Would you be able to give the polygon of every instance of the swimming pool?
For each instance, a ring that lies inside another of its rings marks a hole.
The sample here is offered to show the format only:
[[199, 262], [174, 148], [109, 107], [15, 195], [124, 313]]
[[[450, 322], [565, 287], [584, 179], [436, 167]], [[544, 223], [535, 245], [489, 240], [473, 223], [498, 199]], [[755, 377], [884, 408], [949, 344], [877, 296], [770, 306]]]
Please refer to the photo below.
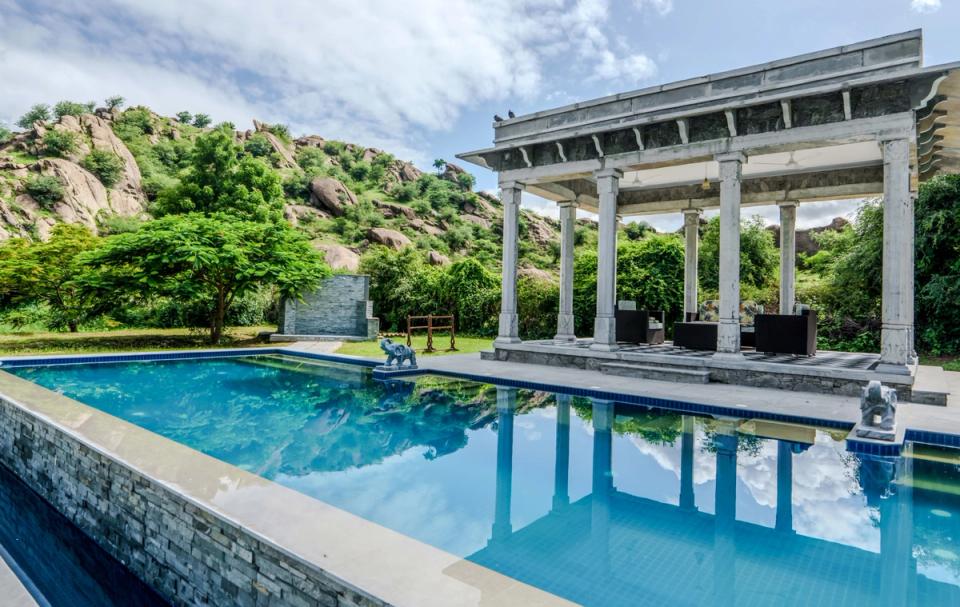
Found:
[[783, 424], [763, 420], [716, 419], [437, 377], [378, 382], [365, 367], [268, 355], [225, 359], [14, 368], [11, 372], [184, 444], [404, 534], [563, 597], [587, 605], [688, 604], [905, 604], [960, 604], [960, 455], [952, 451], [910, 444], [900, 459], [854, 455], [845, 450], [844, 431]]

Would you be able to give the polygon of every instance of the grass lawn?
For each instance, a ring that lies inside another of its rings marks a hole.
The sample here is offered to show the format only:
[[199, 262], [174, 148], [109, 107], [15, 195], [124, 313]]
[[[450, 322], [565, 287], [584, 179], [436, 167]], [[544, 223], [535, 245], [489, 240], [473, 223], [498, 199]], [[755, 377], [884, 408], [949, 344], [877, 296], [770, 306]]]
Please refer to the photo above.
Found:
[[[426, 345], [426, 335], [416, 335], [413, 339], [413, 344], [418, 356], [424, 355], [429, 356], [436, 355], [473, 353], [492, 349], [493, 338], [486, 337], [484, 338], [461, 336], [456, 337], [457, 352], [447, 352], [445, 348], [449, 348], [449, 336], [434, 336], [434, 346], [438, 350], [430, 355], [422, 352]], [[364, 341], [362, 342], [344, 342], [336, 353], [375, 358], [380, 358], [385, 356], [379, 347], [379, 341]], [[404, 337], [396, 337], [394, 341], [405, 343]]]
[[939, 366], [943, 367], [947, 371], [960, 372], [960, 356], [944, 356], [938, 357], [927, 355], [920, 355], [920, 364], [924, 365]]
[[[207, 331], [180, 328], [176, 329], [133, 329], [91, 332], [66, 333], [62, 332], [22, 332], [0, 333], [0, 355], [65, 354], [119, 351], [141, 351], [210, 348]], [[273, 331], [276, 327], [259, 326], [229, 328], [222, 347], [246, 347], [268, 345], [256, 339], [260, 331]]]

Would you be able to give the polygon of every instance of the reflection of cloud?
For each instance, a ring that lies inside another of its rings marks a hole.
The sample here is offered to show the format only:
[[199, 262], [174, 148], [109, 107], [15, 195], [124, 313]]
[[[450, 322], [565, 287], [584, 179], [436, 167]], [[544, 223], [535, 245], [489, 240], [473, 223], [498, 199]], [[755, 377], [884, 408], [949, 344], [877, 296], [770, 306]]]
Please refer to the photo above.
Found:
[[276, 482], [318, 498], [361, 517], [456, 554], [468, 554], [483, 546], [489, 535], [489, 525], [481, 522], [482, 518], [465, 511], [470, 504], [453, 504], [448, 500], [449, 492], [437, 481], [427, 481], [418, 473], [421, 469], [418, 463], [423, 461], [425, 448], [416, 448], [399, 455], [387, 458], [377, 465], [330, 473], [313, 473], [299, 477], [278, 476]]

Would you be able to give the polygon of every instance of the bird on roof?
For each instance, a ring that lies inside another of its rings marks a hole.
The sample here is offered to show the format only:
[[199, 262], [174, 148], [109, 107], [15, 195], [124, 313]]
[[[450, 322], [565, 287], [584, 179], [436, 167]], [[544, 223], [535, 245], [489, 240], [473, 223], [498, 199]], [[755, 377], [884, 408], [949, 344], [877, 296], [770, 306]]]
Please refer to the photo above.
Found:
[[508, 110], [508, 117], [511, 118], [511, 119], [516, 117], [515, 113], [511, 110]]
[[502, 122], [504, 119], [500, 116], [495, 114], [494, 117], [494, 121], [497, 122]]

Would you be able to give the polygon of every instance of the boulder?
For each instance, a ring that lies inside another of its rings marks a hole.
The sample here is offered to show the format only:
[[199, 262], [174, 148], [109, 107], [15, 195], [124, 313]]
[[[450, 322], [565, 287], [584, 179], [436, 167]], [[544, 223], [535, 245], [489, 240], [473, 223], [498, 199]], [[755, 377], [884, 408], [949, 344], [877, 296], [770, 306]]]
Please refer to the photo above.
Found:
[[323, 148], [326, 142], [324, 138], [317, 135], [309, 135], [296, 139], [294, 143], [299, 147], [308, 147]]
[[266, 139], [277, 154], [278, 158], [278, 166], [281, 168], [294, 168], [298, 166], [288, 146], [269, 130], [269, 125], [254, 120], [253, 122], [255, 131], [262, 135]]
[[417, 180], [422, 175], [422, 171], [418, 169], [411, 163], [400, 161], [399, 172], [400, 180], [404, 182], [412, 182]]
[[376, 199], [372, 200], [372, 204], [380, 210], [385, 218], [389, 219], [401, 216], [409, 220], [416, 219], [416, 213], [412, 208], [399, 204], [384, 202]]
[[324, 218], [330, 218], [329, 214], [323, 211], [313, 207], [304, 205], [289, 204], [284, 207], [284, 217], [292, 226], [297, 226], [305, 220], [309, 221], [313, 219]]
[[109, 151], [117, 155], [125, 165], [120, 179], [111, 189], [111, 205], [114, 212], [123, 215], [134, 215], [144, 211], [147, 201], [142, 189], [142, 176], [137, 163], [132, 154], [123, 142], [114, 133], [108, 121], [103, 118], [90, 114], [86, 114], [80, 117], [81, 125], [90, 137], [94, 149]]
[[398, 250], [413, 244], [408, 237], [397, 231], [385, 228], [373, 228], [368, 231], [367, 236], [369, 241], [375, 243], [380, 244]]
[[409, 223], [410, 227], [420, 232], [434, 236], [439, 236], [443, 234], [443, 230], [432, 224], [426, 222], [419, 218], [414, 218]]
[[336, 216], [342, 216], [345, 207], [356, 205], [357, 201], [355, 195], [341, 182], [333, 178], [317, 177], [309, 185], [311, 205], [327, 211]]
[[486, 229], [490, 229], [490, 223], [487, 219], [468, 213], [459, 216], [465, 221]]
[[557, 230], [550, 221], [549, 219], [535, 213], [527, 212], [525, 216], [527, 220], [527, 233], [528, 237], [541, 246], [546, 245], [554, 241], [558, 238]]
[[371, 162], [383, 151], [375, 148], [366, 148], [363, 152], [361, 160], [368, 162]]
[[434, 250], [430, 250], [428, 254], [427, 260], [430, 265], [438, 266], [442, 266], [450, 264], [450, 258]]
[[314, 246], [323, 253], [327, 264], [334, 270], [346, 270], [350, 272], [358, 272], [360, 264], [360, 256], [353, 250], [341, 245], [321, 243]]
[[114, 212], [106, 189], [98, 178], [78, 165], [65, 159], [49, 158], [38, 161], [38, 165], [42, 174], [56, 176], [64, 188], [64, 199], [54, 205], [53, 210], [63, 221], [70, 223], [81, 223], [94, 230], [97, 228], [96, 218], [99, 212]]
[[441, 178], [445, 180], [450, 181], [456, 184], [459, 184], [458, 178], [460, 174], [464, 174], [467, 172], [461, 167], [452, 163], [446, 163], [444, 172], [441, 174]]
[[559, 279], [555, 275], [547, 271], [533, 267], [523, 267], [518, 269], [517, 273], [519, 278], [526, 278], [546, 282], [555, 282]]

